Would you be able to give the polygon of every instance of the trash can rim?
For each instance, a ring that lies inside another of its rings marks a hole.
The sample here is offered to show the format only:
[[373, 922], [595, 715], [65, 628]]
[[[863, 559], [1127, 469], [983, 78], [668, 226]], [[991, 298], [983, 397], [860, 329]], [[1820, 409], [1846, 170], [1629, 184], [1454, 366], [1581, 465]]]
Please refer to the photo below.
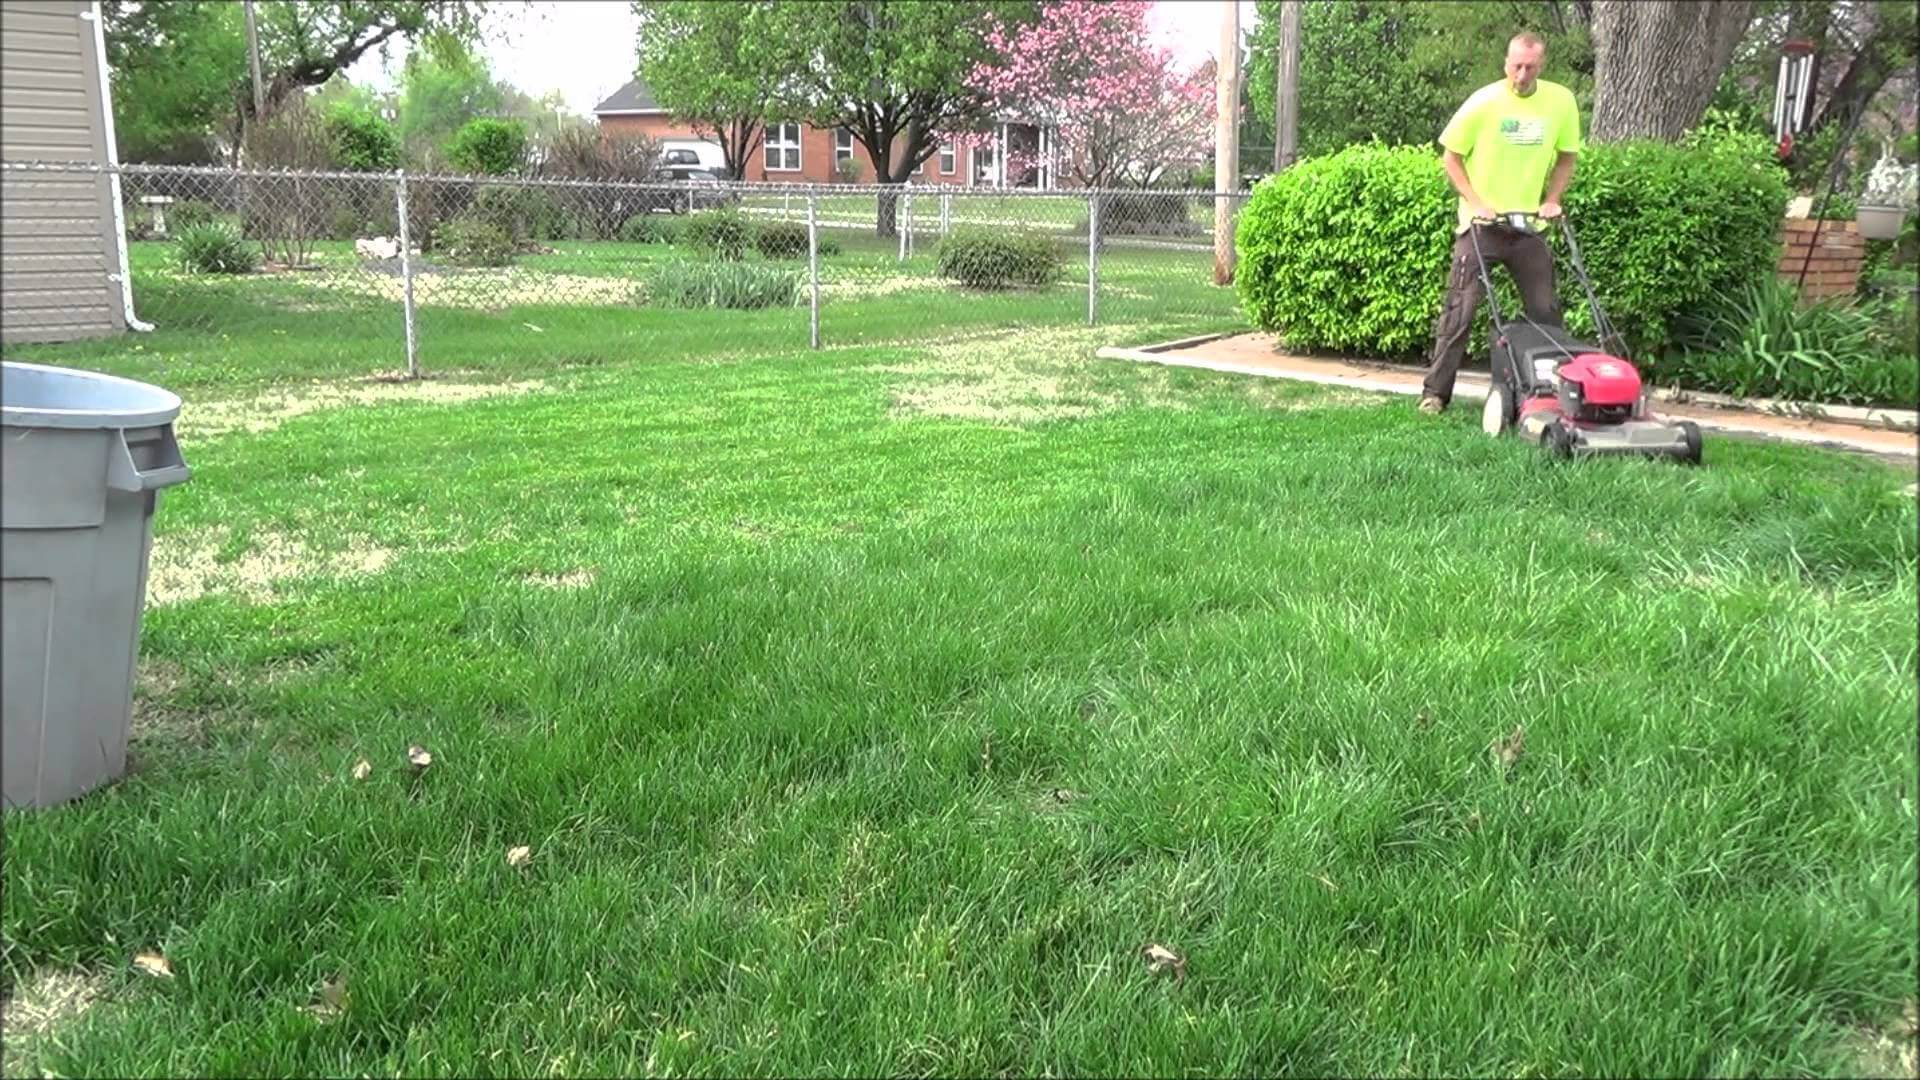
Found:
[[154, 385], [121, 377], [79, 369], [9, 360], [0, 363], [6, 372], [33, 373], [55, 379], [67, 379], [113, 387], [125, 393], [128, 399], [125, 407], [66, 408], [38, 406], [18, 406], [0, 399], [0, 426], [93, 429], [103, 428], [126, 429], [156, 426], [172, 422], [182, 409], [182, 401], [176, 394]]

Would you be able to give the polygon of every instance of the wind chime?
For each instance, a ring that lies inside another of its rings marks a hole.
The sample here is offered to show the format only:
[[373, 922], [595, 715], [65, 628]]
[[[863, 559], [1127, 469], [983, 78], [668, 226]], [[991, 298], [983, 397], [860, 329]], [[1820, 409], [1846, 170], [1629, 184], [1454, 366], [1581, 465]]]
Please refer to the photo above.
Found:
[[1780, 159], [1784, 161], [1791, 156], [1794, 146], [1794, 137], [1803, 130], [1811, 111], [1813, 56], [1815, 47], [1812, 41], [1797, 39], [1784, 42], [1778, 68], [1775, 102], [1772, 119]]

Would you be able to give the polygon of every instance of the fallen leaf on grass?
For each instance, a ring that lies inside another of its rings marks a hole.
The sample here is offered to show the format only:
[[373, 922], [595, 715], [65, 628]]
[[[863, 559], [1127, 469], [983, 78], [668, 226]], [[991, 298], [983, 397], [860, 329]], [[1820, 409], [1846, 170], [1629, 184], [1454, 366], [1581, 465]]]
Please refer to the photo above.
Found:
[[353, 778], [358, 781], [366, 780], [371, 774], [373, 767], [367, 759], [361, 758], [356, 762], [351, 771]]
[[1424, 731], [1430, 729], [1433, 723], [1433, 719], [1431, 713], [1426, 710], [1421, 710], [1417, 715], [1415, 719], [1415, 724], [1418, 729]]
[[523, 323], [524, 326], [531, 331], [538, 333], [544, 332], [542, 328], [530, 323]]
[[141, 952], [134, 957], [133, 962], [136, 967], [150, 975], [158, 977], [171, 978], [174, 974], [170, 960], [162, 954], [155, 952]]
[[314, 1002], [302, 1007], [304, 1011], [323, 1024], [339, 1018], [344, 1013], [348, 1002], [347, 985], [345, 975], [338, 975], [322, 981]]
[[1509, 772], [1524, 754], [1525, 730], [1523, 725], [1519, 725], [1506, 737], [1495, 740], [1491, 748], [1496, 763], [1500, 768], [1503, 774]]
[[531, 858], [531, 846], [522, 845], [510, 848], [506, 854], [506, 861], [509, 866], [517, 868], [523, 867], [529, 863]]
[[1184, 981], [1186, 966], [1186, 959], [1175, 952], [1159, 944], [1150, 944], [1144, 948], [1143, 953], [1151, 973], [1157, 974], [1170, 969], [1174, 974], [1176, 982]]
[[432, 754], [421, 745], [415, 744], [409, 746], [407, 753], [407, 759], [414, 769], [423, 770], [431, 765], [433, 761]]

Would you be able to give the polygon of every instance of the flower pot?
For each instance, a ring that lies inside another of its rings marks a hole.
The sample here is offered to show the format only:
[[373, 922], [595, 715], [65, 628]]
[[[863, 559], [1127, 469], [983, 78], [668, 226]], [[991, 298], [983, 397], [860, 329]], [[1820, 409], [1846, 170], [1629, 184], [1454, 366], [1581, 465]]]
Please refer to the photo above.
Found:
[[1856, 212], [1858, 230], [1861, 236], [1870, 240], [1885, 240], [1897, 238], [1901, 230], [1908, 212], [1904, 207], [1892, 206], [1859, 205]]

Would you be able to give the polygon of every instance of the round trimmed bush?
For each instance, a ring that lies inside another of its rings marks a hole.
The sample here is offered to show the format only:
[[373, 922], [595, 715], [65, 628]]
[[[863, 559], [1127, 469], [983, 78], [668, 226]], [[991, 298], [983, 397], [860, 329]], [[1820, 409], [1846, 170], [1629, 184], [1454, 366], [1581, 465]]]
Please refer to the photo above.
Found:
[[455, 265], [473, 267], [503, 267], [512, 263], [517, 250], [513, 237], [497, 223], [469, 212], [439, 227], [435, 232], [436, 245], [440, 254]]
[[[1238, 224], [1236, 290], [1254, 324], [1279, 334], [1290, 347], [1381, 357], [1414, 357], [1428, 350], [1449, 267], [1456, 201], [1435, 153], [1428, 148], [1361, 145], [1300, 163], [1259, 183]], [[1783, 172], [1743, 142], [1706, 140], [1694, 146], [1647, 142], [1593, 145], [1583, 153], [1565, 203], [1601, 303], [1633, 353], [1658, 353], [1672, 344], [1676, 317], [1772, 273], [1787, 190]], [[1556, 231], [1551, 241], [1560, 262], [1558, 283], [1568, 326], [1578, 333], [1591, 334], [1591, 320]], [[1503, 310], [1517, 309], [1517, 295], [1504, 271], [1493, 271]], [[1482, 307], [1470, 356], [1480, 351], [1488, 316]]]
[[733, 208], [719, 208], [689, 215], [682, 231], [682, 241], [698, 251], [719, 259], [737, 261], [743, 257], [752, 236], [752, 225], [744, 214]]
[[970, 288], [1002, 289], [1014, 286], [1045, 286], [1057, 281], [1061, 268], [1061, 256], [1051, 237], [1034, 232], [1005, 232], [969, 227], [954, 230], [939, 246], [936, 261], [936, 274]]
[[807, 228], [803, 223], [786, 221], [763, 222], [755, 232], [754, 245], [762, 256], [771, 259], [805, 258], [808, 251], [808, 237]]
[[259, 252], [234, 226], [223, 223], [210, 223], [190, 228], [179, 233], [177, 245], [179, 258], [184, 268], [190, 272], [233, 275], [251, 273], [259, 264]]
[[651, 244], [675, 244], [681, 240], [682, 226], [680, 220], [669, 215], [657, 215], [649, 213], [640, 213], [627, 218], [621, 225], [618, 238], [624, 243]]

